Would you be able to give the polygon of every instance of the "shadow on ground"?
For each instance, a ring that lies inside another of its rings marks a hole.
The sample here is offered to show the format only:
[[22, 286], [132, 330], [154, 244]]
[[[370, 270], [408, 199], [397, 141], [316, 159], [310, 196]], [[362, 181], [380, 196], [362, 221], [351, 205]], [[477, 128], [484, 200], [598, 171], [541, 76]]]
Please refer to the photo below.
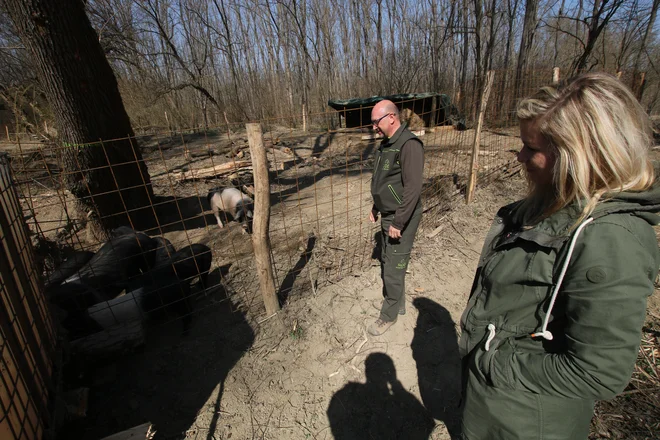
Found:
[[117, 359], [98, 362], [86, 372], [78, 386], [90, 387], [89, 404], [86, 418], [65, 426], [58, 434], [58, 440], [70, 439], [95, 440], [149, 422], [154, 424], [159, 439], [175, 439], [186, 438], [186, 433], [195, 422], [199, 414], [207, 413], [208, 426], [204, 426], [205, 437], [198, 435], [194, 438], [213, 438], [224, 390], [224, 384], [229, 372], [254, 342], [255, 334], [242, 312], [233, 311], [229, 300], [217, 301], [207, 298], [206, 304], [198, 304], [189, 336], [181, 336], [180, 323], [176, 322], [150, 326], [147, 330], [147, 342], [143, 351]]
[[159, 227], [144, 230], [150, 235], [169, 232], [195, 229], [210, 226], [215, 226], [217, 222], [213, 214], [209, 212], [210, 206], [205, 195], [176, 198], [169, 196], [156, 196], [153, 201], [153, 205], [158, 221]]
[[452, 438], [460, 438], [460, 412], [459, 408], [461, 395], [461, 363], [459, 354], [455, 324], [448, 310], [439, 304], [427, 298], [419, 297], [412, 302], [419, 312], [411, 348], [416, 363], [420, 395], [426, 408], [434, 418], [443, 422], [446, 426]]
[[372, 353], [365, 360], [366, 383], [351, 382], [346, 385], [333, 396], [327, 411], [332, 433], [336, 440], [369, 439], [404, 439], [419, 440], [428, 439], [434, 427], [433, 419], [414, 395], [405, 390], [397, 378], [395, 368], [392, 359], [384, 353]]
[[307, 240], [306, 247], [302, 252], [296, 264], [289, 270], [280, 287], [277, 294], [279, 303], [281, 307], [285, 306], [297, 278], [310, 260], [316, 242], [316, 238], [314, 235], [310, 235]]

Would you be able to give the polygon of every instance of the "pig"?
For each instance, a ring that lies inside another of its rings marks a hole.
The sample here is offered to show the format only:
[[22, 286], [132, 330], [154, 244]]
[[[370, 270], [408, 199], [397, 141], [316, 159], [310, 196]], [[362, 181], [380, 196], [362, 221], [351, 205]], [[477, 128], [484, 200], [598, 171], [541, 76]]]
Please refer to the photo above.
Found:
[[154, 267], [157, 267], [167, 262], [176, 252], [175, 248], [169, 240], [163, 237], [152, 237], [158, 243], [156, 250]]
[[172, 265], [165, 265], [156, 268], [148, 273], [142, 275], [132, 282], [125, 296], [129, 296], [129, 301], [133, 300], [147, 317], [157, 317], [163, 315], [175, 315], [182, 320], [183, 334], [187, 334], [190, 328], [192, 320], [192, 308], [190, 283], [176, 274]]
[[67, 257], [53, 272], [48, 275], [45, 281], [45, 286], [46, 290], [59, 285], [66, 279], [73, 275], [94, 256], [94, 252], [88, 251], [76, 251], [71, 255]]
[[181, 279], [189, 282], [194, 278], [198, 276], [201, 284], [205, 290], [208, 286], [208, 276], [212, 261], [212, 253], [209, 247], [200, 243], [196, 243], [182, 248], [172, 255], [170, 264], [174, 266], [177, 276]]
[[227, 213], [234, 220], [243, 224], [243, 230], [251, 234], [254, 206], [254, 202], [250, 197], [234, 187], [227, 188], [214, 188], [209, 191], [207, 198], [215, 216], [219, 227], [223, 229], [224, 225], [220, 215], [223, 214], [227, 223]]
[[137, 321], [147, 318], [157, 318], [163, 315], [174, 315], [181, 319], [183, 326], [183, 335], [188, 333], [192, 320], [192, 304], [190, 300], [190, 285], [188, 281], [182, 280], [174, 273], [173, 266], [169, 265], [156, 268], [131, 280], [125, 294], [111, 300], [98, 303], [90, 307], [85, 311], [72, 314], [73, 319], [64, 320], [63, 324], [71, 334], [82, 335], [108, 328], [115, 325]]
[[112, 236], [78, 272], [65, 279], [59, 287], [65, 290], [94, 292], [86, 295], [83, 304], [88, 304], [92, 300], [106, 301], [115, 298], [126, 288], [131, 279], [149, 270], [155, 266], [158, 242], [145, 234], [125, 228], [127, 233]]

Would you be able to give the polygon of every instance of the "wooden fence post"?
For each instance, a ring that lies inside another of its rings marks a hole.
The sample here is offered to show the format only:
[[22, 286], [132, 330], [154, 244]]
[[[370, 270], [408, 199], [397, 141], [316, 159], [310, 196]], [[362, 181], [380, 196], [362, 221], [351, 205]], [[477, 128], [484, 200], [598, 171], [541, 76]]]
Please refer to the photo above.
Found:
[[263, 142], [262, 129], [260, 123], [247, 123], [246, 127], [253, 168], [255, 205], [252, 240], [260, 287], [266, 310], [266, 315], [271, 316], [280, 310], [279, 302], [276, 294], [274, 278], [272, 270], [271, 249], [269, 235], [270, 203], [270, 194], [267, 157]]
[[491, 70], [487, 72], [486, 82], [483, 90], [479, 107], [478, 120], [473, 145], [469, 180], [466, 195], [466, 203], [470, 204], [473, 198], [476, 185], [478, 169], [478, 159], [480, 147], [480, 135], [482, 128], [484, 116], [493, 82], [494, 78], [494, 71]]
[[644, 89], [646, 72], [634, 72], [633, 77], [633, 83], [632, 90], [637, 100], [641, 102], [642, 97]]
[[559, 67], [554, 67], [553, 70], [553, 75], [552, 82], [553, 84], [557, 84], [559, 83], [560, 75], [560, 71]]

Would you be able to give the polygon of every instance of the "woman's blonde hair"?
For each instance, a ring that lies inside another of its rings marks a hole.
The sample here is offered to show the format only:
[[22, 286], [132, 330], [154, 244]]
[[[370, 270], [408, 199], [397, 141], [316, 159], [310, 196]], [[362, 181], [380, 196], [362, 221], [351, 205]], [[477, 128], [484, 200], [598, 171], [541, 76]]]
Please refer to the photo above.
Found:
[[[622, 191], [640, 191], [648, 189], [654, 182], [654, 170], [648, 154], [652, 145], [651, 124], [648, 116], [629, 89], [613, 76], [603, 73], [589, 73], [578, 76], [563, 86], [542, 88], [534, 95], [521, 101], [517, 110], [517, 116], [522, 121], [534, 121], [536, 126], [548, 142], [555, 157], [553, 184], [553, 193], [549, 198], [529, 196], [526, 205], [535, 213], [525, 218], [542, 218], [574, 202], [583, 210], [580, 220], [589, 216], [597, 204], [605, 195]], [[534, 193], [535, 188], [530, 184], [530, 192]], [[538, 200], [550, 200], [539, 204]]]

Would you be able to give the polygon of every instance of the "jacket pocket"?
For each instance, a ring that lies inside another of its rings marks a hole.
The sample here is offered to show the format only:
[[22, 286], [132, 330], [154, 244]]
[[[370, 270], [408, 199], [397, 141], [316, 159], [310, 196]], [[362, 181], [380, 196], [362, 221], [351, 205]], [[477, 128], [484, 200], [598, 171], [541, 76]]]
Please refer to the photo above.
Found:
[[498, 388], [484, 385], [482, 381], [469, 370], [465, 388], [462, 423], [464, 439], [473, 440], [547, 440], [542, 434], [543, 419], [540, 407], [539, 396], [525, 391]]
[[543, 440], [585, 439], [588, 438], [591, 419], [593, 415], [594, 401], [579, 399], [570, 399], [556, 396], [538, 395], [538, 400], [541, 425], [541, 432]]
[[388, 187], [391, 193], [396, 201], [399, 205], [402, 204], [402, 200], [398, 195], [394, 189], [392, 185], [388, 185]]

